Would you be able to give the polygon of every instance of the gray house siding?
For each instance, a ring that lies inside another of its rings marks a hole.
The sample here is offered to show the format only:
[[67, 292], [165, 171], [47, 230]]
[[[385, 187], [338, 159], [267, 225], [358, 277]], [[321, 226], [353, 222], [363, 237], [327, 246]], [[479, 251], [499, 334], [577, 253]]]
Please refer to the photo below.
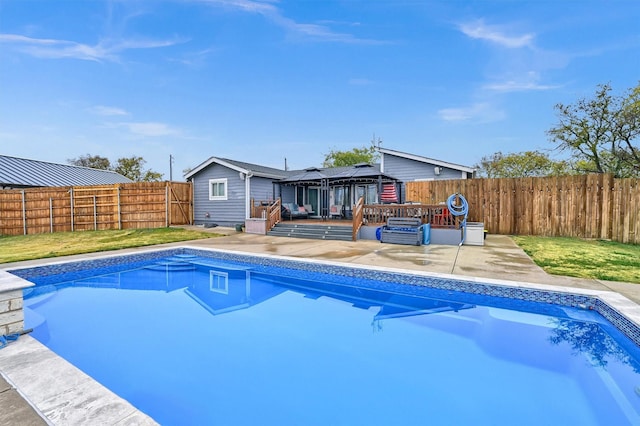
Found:
[[401, 197], [401, 202], [410, 201], [405, 199], [406, 192], [404, 183], [419, 180], [425, 180], [432, 179], [436, 180], [449, 179], [460, 179], [463, 175], [462, 171], [444, 167], [439, 167], [439, 174], [434, 173], [436, 165], [414, 160], [391, 155], [384, 154], [384, 173], [394, 177], [402, 182]]
[[283, 204], [284, 203], [291, 203], [295, 202], [295, 187], [293, 186], [282, 186], [281, 191], [282, 191], [281, 196]]
[[273, 200], [278, 197], [277, 190], [277, 185], [275, 185], [276, 189], [276, 193], [274, 195], [274, 188], [273, 179], [253, 176], [250, 180], [250, 197], [256, 201], [260, 201]]
[[[239, 172], [217, 164], [214, 164], [199, 173], [193, 178], [194, 190], [194, 221], [196, 225], [207, 223], [216, 223], [223, 226], [229, 226], [239, 223], [244, 223], [245, 215], [245, 181], [240, 179]], [[209, 179], [227, 178], [227, 200], [209, 200]]]
[[439, 176], [435, 172], [436, 165], [390, 155], [385, 155], [384, 160], [384, 172], [404, 182], [419, 180], [434, 179], [460, 179], [463, 173], [459, 170], [441, 167]]

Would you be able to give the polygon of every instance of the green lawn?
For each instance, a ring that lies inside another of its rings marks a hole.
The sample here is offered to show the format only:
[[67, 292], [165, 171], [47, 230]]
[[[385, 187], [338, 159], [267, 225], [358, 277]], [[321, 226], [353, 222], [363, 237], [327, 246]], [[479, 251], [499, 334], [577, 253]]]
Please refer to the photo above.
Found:
[[192, 231], [179, 228], [158, 228], [156, 229], [140, 229], [70, 232], [16, 236], [0, 236], [0, 263], [4, 263], [86, 253], [112, 250], [199, 239], [215, 237], [219, 234], [197, 231]]
[[640, 283], [640, 245], [632, 245], [600, 240], [587, 240], [575, 238], [524, 236], [515, 236], [514, 240], [534, 261], [538, 265], [550, 274], [584, 278], [589, 278], [616, 281]]

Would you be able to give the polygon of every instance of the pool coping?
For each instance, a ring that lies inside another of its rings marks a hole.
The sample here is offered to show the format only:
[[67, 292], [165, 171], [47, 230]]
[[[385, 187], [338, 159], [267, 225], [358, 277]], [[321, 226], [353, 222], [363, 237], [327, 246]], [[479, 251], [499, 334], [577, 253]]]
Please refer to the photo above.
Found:
[[[22, 336], [18, 341], [9, 345], [0, 351], [0, 374], [18, 390], [39, 414], [51, 424], [80, 424], [95, 423], [119, 425], [157, 425], [153, 419], [135, 407], [29, 336]], [[84, 259], [64, 260], [47, 259], [30, 264], [0, 268], [0, 276], [16, 270], [129, 258], [148, 258], [152, 255], [158, 255], [185, 250], [217, 254], [216, 257], [264, 259], [274, 262], [298, 265], [309, 264], [338, 271], [351, 271], [375, 276], [376, 273], [396, 275], [400, 277], [417, 277], [421, 279], [463, 282], [470, 286], [492, 286], [497, 288], [521, 290], [527, 292], [555, 293], [559, 295], [583, 297], [596, 304], [585, 308], [595, 309], [622, 331], [633, 341], [640, 346], [640, 306], [624, 296], [613, 291], [588, 289], [491, 278], [480, 278], [461, 275], [357, 264], [309, 258], [304, 259], [288, 256], [220, 249], [185, 244], [178, 246], [143, 249], [134, 253], [109, 253]], [[21, 283], [11, 280], [12, 285], [31, 286], [30, 282], [14, 275], [9, 275], [25, 282]], [[628, 322], [620, 327], [621, 318]], [[608, 316], [615, 315], [614, 322]], [[421, 285], [419, 279], [416, 285]]]

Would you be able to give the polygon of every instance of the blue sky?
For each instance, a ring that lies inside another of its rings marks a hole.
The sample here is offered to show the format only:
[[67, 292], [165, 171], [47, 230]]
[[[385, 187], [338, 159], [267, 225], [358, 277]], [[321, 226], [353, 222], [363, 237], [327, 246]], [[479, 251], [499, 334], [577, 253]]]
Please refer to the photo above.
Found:
[[617, 95], [640, 82], [640, 2], [634, 0], [586, 1], [515, 1], [322, 0], [78, 1], [0, 0], [0, 154], [62, 163], [84, 154], [101, 155], [114, 161], [119, 157], [142, 156], [148, 167], [169, 177], [169, 155], [174, 156], [173, 179], [182, 181], [182, 172], [214, 155], [282, 168], [285, 161], [292, 170], [321, 165], [326, 152], [368, 146], [374, 135], [381, 139], [384, 147], [470, 166], [496, 151], [509, 152], [552, 149], [545, 132], [558, 121], [552, 106], [559, 102], [570, 103], [594, 93], [597, 85], [610, 82]]

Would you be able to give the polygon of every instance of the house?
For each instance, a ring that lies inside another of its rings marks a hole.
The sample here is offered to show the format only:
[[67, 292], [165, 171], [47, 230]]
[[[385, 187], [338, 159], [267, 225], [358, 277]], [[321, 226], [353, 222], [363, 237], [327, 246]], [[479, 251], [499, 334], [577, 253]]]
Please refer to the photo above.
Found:
[[101, 185], [123, 183], [130, 183], [133, 181], [113, 171], [95, 169], [84, 167], [53, 163], [0, 155], [0, 189], [17, 189], [35, 187], [80, 186]]
[[230, 225], [242, 223], [251, 216], [251, 201], [267, 201], [281, 198], [283, 203], [293, 203], [310, 211], [312, 217], [324, 217], [338, 216], [350, 218], [351, 207], [362, 196], [366, 205], [386, 202], [401, 203], [406, 201], [404, 197], [404, 182], [421, 180], [473, 178], [473, 168], [379, 147], [381, 159], [380, 164], [359, 164], [347, 167], [321, 168], [312, 167], [302, 170], [284, 170], [223, 158], [211, 157], [185, 175], [187, 180], [193, 182], [194, 194], [194, 220], [196, 224], [216, 223], [220, 225]]
[[285, 178], [290, 174], [283, 170], [258, 165], [224, 158], [211, 157], [186, 174], [185, 178], [193, 184], [194, 198], [194, 224], [216, 223], [222, 225], [231, 225], [244, 222], [245, 219], [250, 217], [251, 209], [251, 199], [262, 200], [274, 200], [281, 196], [280, 187], [274, 183]]

